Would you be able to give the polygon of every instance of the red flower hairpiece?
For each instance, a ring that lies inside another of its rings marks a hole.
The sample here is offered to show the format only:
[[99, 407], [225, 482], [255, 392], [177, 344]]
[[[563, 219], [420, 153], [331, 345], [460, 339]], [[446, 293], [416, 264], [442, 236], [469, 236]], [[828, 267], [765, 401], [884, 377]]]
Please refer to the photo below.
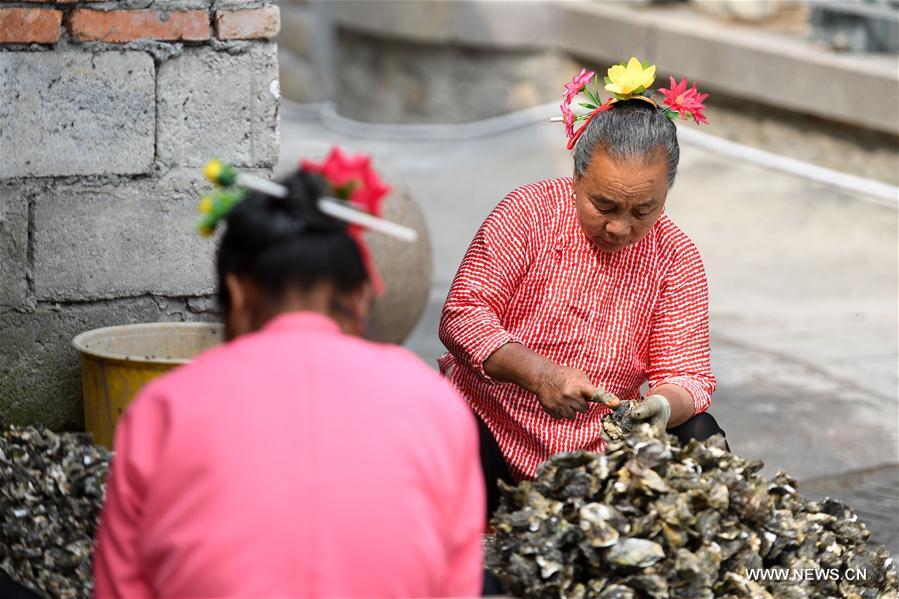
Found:
[[663, 94], [664, 98], [663, 104], [668, 108], [669, 116], [673, 112], [679, 114], [681, 118], [686, 119], [692, 117], [697, 124], [704, 123], [708, 123], [708, 121], [702, 112], [705, 108], [703, 101], [710, 95], [699, 93], [694, 83], [692, 89], [687, 89], [687, 81], [684, 77], [681, 82], [677, 84], [673, 77], [670, 77], [670, 88], [660, 88], [658, 91]]
[[[362, 154], [351, 156], [347, 155], [336, 145], [321, 164], [306, 159], [300, 162], [301, 169], [321, 175], [327, 183], [333, 196], [375, 216], [381, 217], [383, 199], [390, 193], [390, 187], [384, 184], [372, 166], [370, 157]], [[363, 228], [358, 225], [349, 225], [348, 232], [357, 243], [377, 294], [383, 293], [384, 284], [377, 270], [370, 251], [362, 236]]]
[[371, 165], [370, 157], [362, 154], [351, 156], [346, 155], [339, 147], [334, 146], [323, 162], [319, 163], [308, 160], [301, 161], [300, 166], [303, 170], [320, 174], [327, 182], [334, 196], [347, 201], [375, 216], [381, 216], [383, 199], [389, 194], [390, 188], [382, 182], [378, 174]]

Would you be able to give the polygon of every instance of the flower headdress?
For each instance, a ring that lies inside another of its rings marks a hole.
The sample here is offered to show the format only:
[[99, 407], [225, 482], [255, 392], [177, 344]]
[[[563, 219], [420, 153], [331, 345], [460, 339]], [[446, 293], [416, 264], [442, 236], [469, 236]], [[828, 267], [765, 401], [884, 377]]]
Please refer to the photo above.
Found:
[[[566, 85], [561, 106], [562, 117], [554, 117], [551, 121], [563, 121], [568, 139], [568, 150], [573, 149], [588, 124], [596, 115], [611, 109], [617, 101], [636, 99], [645, 101], [662, 111], [672, 120], [679, 118], [686, 120], [691, 118], [698, 124], [708, 122], [702, 112], [705, 108], [703, 101], [709, 96], [699, 92], [694, 85], [688, 90], [686, 77], [678, 84], [672, 76], [669, 88], [659, 88], [658, 92], [663, 96], [662, 107], [651, 96], [651, 87], [655, 79], [656, 67], [648, 63], [642, 63], [633, 56], [628, 62], [610, 67], [604, 79], [604, 89], [613, 96], [604, 102], [600, 99], [598, 78], [594, 72], [583, 69]], [[577, 103], [588, 112], [578, 114], [572, 109], [573, 101], [581, 94], [585, 95], [587, 101]], [[575, 125], [582, 121], [582, 126], [575, 131]], [[587, 85], [592, 81], [592, 89]]]
[[[383, 290], [383, 284], [373, 262], [370, 252], [361, 235], [364, 228], [410, 242], [417, 240], [417, 231], [380, 218], [383, 200], [391, 192], [371, 166], [370, 157], [362, 155], [348, 156], [335, 146], [322, 163], [301, 160], [301, 169], [318, 174], [327, 182], [329, 197], [319, 198], [317, 206], [321, 212], [339, 220], [349, 223], [348, 232], [358, 244], [376, 292], [380, 294]], [[218, 188], [202, 198], [199, 207], [203, 217], [198, 225], [199, 232], [205, 236], [211, 235], [220, 221], [226, 217], [237, 203], [244, 199], [250, 189], [278, 198], [286, 198], [290, 192], [281, 184], [238, 171], [232, 166], [214, 158], [206, 164], [203, 170], [205, 177]]]

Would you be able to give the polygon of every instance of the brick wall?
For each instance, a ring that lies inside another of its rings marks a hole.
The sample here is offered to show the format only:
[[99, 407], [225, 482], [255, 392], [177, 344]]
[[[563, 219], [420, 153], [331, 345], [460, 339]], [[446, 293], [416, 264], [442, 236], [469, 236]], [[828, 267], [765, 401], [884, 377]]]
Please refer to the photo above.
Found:
[[151, 321], [213, 318], [213, 243], [194, 233], [198, 196], [205, 187], [199, 169], [213, 154], [265, 175], [278, 158], [278, 68], [274, 38], [280, 27], [279, 8], [267, 1], [205, 0], [82, 1], [78, 0], [0, 0], [0, 417], [11, 422], [42, 422], [57, 428], [78, 428], [82, 422], [78, 358], [69, 341], [76, 333], [100, 326]]

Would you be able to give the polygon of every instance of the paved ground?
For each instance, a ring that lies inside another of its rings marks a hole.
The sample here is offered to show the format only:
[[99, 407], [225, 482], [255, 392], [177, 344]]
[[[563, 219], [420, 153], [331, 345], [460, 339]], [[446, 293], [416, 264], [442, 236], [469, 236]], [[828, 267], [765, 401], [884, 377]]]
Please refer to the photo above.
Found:
[[[897, 437], [899, 418], [899, 324], [897, 318], [899, 223], [896, 210], [878, 205], [846, 192], [683, 145], [679, 178], [668, 199], [668, 213], [697, 243], [705, 261], [710, 284], [713, 369], [720, 381], [711, 409], [726, 430], [733, 449], [745, 457], [765, 460], [767, 475], [784, 468], [800, 481], [840, 475], [899, 461]], [[462, 255], [483, 218], [508, 190], [530, 181], [571, 173], [562, 133], [553, 125], [534, 125], [475, 140], [398, 142], [354, 139], [332, 132], [316, 121], [283, 120], [282, 127], [282, 168], [295, 164], [298, 156], [325, 149], [333, 143], [372, 154], [409, 186], [424, 207], [433, 241], [435, 269], [429, 308], [406, 345], [430, 363], [443, 350], [435, 334], [440, 307]], [[884, 492], [895, 500], [899, 492], [893, 483]], [[896, 521], [883, 537], [895, 539]]]

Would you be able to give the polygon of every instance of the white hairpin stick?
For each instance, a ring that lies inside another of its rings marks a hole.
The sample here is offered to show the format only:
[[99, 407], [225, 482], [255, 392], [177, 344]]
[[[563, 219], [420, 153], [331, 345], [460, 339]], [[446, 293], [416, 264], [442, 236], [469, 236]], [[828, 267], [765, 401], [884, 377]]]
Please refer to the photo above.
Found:
[[561, 116], [552, 116], [554, 117], [550, 117], [549, 121], [552, 123], [559, 122], [563, 122], [563, 117]]
[[[354, 208], [339, 200], [333, 198], [323, 197], [318, 200], [317, 206], [322, 212], [340, 220], [365, 227], [369, 229], [395, 238], [404, 241], [413, 242], [418, 239], [418, 234], [414, 229], [385, 220], [358, 209]], [[281, 184], [245, 173], [238, 173], [235, 181], [238, 185], [252, 189], [275, 197], [284, 198], [288, 196], [289, 192], [287, 188]]]
[[344, 221], [363, 226], [371, 230], [376, 231], [403, 241], [414, 242], [418, 237], [417, 232], [413, 229], [374, 216], [364, 211], [356, 209], [336, 199], [324, 197], [319, 199], [318, 208], [326, 214]]
[[236, 176], [235, 182], [237, 185], [252, 189], [269, 195], [281, 198], [286, 198], [289, 193], [288, 189], [284, 186], [278, 183], [255, 176], [250, 174], [239, 172]]

